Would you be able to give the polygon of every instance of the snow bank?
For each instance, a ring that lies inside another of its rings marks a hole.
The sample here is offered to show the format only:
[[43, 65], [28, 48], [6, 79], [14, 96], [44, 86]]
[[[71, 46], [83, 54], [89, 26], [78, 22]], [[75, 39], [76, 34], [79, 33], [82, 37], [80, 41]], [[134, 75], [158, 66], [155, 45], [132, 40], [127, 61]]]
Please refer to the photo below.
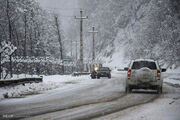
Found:
[[9, 79], [13, 80], [16, 79], [27, 78], [31, 78], [31, 77], [35, 78], [39, 78], [41, 76], [36, 75], [32, 75], [24, 74], [13, 74], [13, 76], [11, 79], [10, 76], [9, 76], [5, 79], [11, 80]]
[[166, 78], [165, 77], [164, 82], [172, 83], [170, 84], [176, 84], [180, 85], [180, 67], [176, 68], [178, 69], [171, 70], [173, 69], [168, 69], [167, 72], [167, 74], [170, 76]]
[[167, 69], [167, 72], [170, 73], [180, 73], [180, 66], [175, 69]]
[[171, 75], [167, 78], [164, 79], [164, 82], [166, 82], [174, 84], [179, 84], [180, 86], [180, 72], [179, 74], [177, 73], [172, 75]]
[[41, 83], [31, 83], [33, 84], [28, 83], [24, 85], [10, 86], [0, 88], [0, 100], [4, 99], [5, 98], [11, 98], [24, 97], [26, 95], [36, 94], [43, 93], [45, 91], [46, 91], [69, 85], [76, 84], [80, 82], [85, 80], [89, 80], [91, 78], [88, 76], [82, 76], [74, 77], [70, 75], [54, 75], [50, 76], [43, 76], [43, 82]]

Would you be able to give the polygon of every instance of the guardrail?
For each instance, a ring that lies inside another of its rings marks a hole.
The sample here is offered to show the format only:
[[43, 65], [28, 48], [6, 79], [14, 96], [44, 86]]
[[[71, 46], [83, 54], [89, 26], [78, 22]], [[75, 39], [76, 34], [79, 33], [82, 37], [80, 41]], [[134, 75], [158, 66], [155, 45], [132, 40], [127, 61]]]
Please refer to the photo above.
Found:
[[31, 77], [29, 78], [24, 78], [12, 79], [0, 80], [0, 87], [9, 86], [17, 85], [22, 84], [24, 85], [26, 83], [38, 83], [43, 81], [43, 77]]

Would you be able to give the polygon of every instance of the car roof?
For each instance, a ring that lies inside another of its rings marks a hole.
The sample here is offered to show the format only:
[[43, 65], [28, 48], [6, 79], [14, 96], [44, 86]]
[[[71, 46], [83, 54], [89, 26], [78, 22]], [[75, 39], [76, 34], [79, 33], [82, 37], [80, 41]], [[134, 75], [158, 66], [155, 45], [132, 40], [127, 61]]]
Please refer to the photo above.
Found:
[[99, 67], [102, 68], [110, 68], [108, 67]]
[[144, 61], [155, 62], [155, 60], [151, 59], [134, 59], [136, 60], [132, 60], [136, 62], [140, 61]]

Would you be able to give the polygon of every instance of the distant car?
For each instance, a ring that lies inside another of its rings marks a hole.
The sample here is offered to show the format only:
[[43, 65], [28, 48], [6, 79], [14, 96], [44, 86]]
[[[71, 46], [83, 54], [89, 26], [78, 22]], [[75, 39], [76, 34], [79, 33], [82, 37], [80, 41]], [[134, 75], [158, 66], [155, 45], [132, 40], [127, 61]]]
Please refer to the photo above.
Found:
[[101, 77], [106, 77], [111, 78], [111, 70], [107, 67], [100, 67], [97, 71], [97, 78], [99, 79]]
[[92, 71], [90, 76], [91, 76], [92, 79], [95, 79], [97, 76], [97, 72], [96, 71]]
[[100, 68], [96, 66], [92, 69], [94, 70], [92, 71], [90, 76], [91, 76], [92, 79], [95, 79], [97, 76], [97, 70]]
[[134, 89], [153, 89], [157, 90], [158, 93], [162, 93], [163, 80], [161, 76], [161, 72], [165, 72], [167, 70], [165, 69], [161, 69], [157, 61], [149, 59], [136, 59], [138, 60], [134, 60], [130, 63], [128, 68], [125, 68], [123, 69], [129, 71], [127, 72], [126, 87], [125, 89], [126, 93], [131, 92], [133, 88]]

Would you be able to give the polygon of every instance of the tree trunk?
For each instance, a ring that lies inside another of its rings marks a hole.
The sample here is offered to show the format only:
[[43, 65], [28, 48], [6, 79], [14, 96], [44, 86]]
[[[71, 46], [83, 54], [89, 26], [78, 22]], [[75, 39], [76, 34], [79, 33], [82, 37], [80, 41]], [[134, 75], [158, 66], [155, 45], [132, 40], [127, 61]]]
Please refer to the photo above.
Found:
[[[63, 52], [62, 43], [61, 36], [59, 28], [58, 18], [59, 17], [55, 16], [55, 21], [58, 35], [58, 39], [60, 47], [60, 56], [63, 63]], [[62, 71], [64, 74], [64, 65], [62, 65]]]
[[26, 34], [27, 32], [27, 22], [26, 13], [24, 13], [24, 53], [23, 51], [24, 58], [27, 54], [26, 47], [27, 38]]

